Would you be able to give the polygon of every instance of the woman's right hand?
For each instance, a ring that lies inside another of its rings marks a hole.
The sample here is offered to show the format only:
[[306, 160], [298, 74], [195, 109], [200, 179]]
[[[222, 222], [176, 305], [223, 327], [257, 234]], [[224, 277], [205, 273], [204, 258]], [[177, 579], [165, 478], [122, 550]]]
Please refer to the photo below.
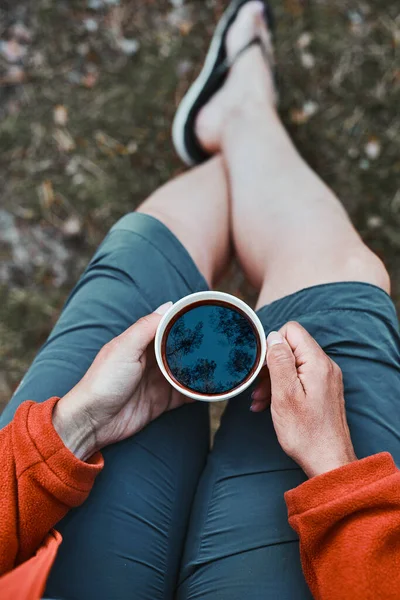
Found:
[[259, 385], [253, 395], [252, 411], [257, 412], [265, 409], [270, 401], [273, 421], [278, 439], [284, 451], [299, 464], [309, 478], [345, 465], [356, 460], [346, 417], [342, 377], [341, 371], [338, 365], [328, 357], [318, 344], [302, 326], [294, 322], [289, 322], [278, 332], [271, 332], [267, 339], [267, 367]]

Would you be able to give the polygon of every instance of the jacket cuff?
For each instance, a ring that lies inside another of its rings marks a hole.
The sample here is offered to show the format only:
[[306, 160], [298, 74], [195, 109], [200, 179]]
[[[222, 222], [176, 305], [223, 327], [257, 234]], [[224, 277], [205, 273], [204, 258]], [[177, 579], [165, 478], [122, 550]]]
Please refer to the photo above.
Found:
[[30, 401], [25, 402], [18, 408], [13, 421], [13, 438], [21, 438], [15, 441], [18, 448], [18, 458], [16, 466], [16, 473], [18, 478], [31, 467], [41, 462], [46, 464], [49, 470], [49, 479], [52, 479], [58, 491], [57, 495], [62, 498], [65, 503], [72, 507], [80, 504], [84, 501], [92, 487], [96, 477], [104, 466], [103, 456], [99, 452], [94, 455], [86, 462], [81, 461], [66, 447], [53, 426], [52, 418], [53, 410], [59, 398], [52, 398], [42, 403], [37, 403]]
[[397, 468], [390, 454], [386, 452], [362, 459], [310, 479], [296, 488], [285, 493], [285, 500], [287, 505], [289, 518], [296, 515], [313, 509], [321, 505], [336, 501], [340, 497], [353, 493], [363, 487], [374, 483], [395, 473]]

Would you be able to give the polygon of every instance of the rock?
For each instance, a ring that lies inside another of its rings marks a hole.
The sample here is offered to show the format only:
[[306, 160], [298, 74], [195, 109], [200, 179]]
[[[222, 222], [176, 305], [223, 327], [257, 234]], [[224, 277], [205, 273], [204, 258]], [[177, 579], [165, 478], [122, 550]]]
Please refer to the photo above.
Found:
[[78, 216], [71, 216], [64, 222], [61, 228], [62, 232], [64, 236], [70, 238], [79, 236], [82, 232], [82, 223]]
[[85, 178], [83, 174], [79, 172], [75, 174], [74, 174], [72, 178], [72, 181], [74, 185], [78, 186], [82, 185], [85, 181]]
[[370, 160], [375, 160], [380, 156], [381, 152], [381, 145], [379, 140], [375, 137], [371, 137], [367, 143], [364, 148], [365, 153]]
[[133, 140], [132, 140], [127, 144], [126, 149], [128, 154], [135, 154], [138, 150], [138, 143]]
[[86, 30], [91, 33], [96, 32], [98, 29], [98, 23], [95, 19], [91, 18], [88, 18], [83, 20], [83, 24]]
[[304, 111], [307, 116], [310, 117], [317, 113], [319, 107], [318, 103], [315, 102], [311, 100], [304, 102], [303, 109]]
[[355, 159], [359, 157], [359, 150], [355, 147], [353, 146], [348, 148], [348, 156], [353, 159]]
[[303, 32], [299, 37], [297, 41], [297, 47], [302, 50], [303, 50], [309, 46], [312, 40], [313, 35], [309, 32]]
[[97, 11], [103, 8], [104, 4], [103, 0], [88, 0], [87, 5], [89, 9]]
[[370, 165], [370, 161], [367, 159], [362, 159], [359, 161], [359, 165], [360, 169], [365, 171], [369, 169]]
[[32, 40], [32, 35], [29, 29], [22, 22], [18, 22], [14, 24], [14, 25], [11, 29], [11, 36], [17, 39], [17, 41], [18, 41], [29, 44]]
[[382, 227], [383, 223], [383, 218], [378, 215], [370, 215], [367, 220], [367, 224], [368, 228], [374, 230]]
[[138, 41], [134, 39], [120, 38], [117, 41], [117, 45], [120, 50], [125, 54], [129, 56], [136, 54], [140, 46]]
[[177, 65], [177, 69], [176, 69], [178, 77], [183, 77], [189, 73], [190, 73], [193, 67], [193, 62], [189, 60], [185, 59], [180, 61]]
[[302, 109], [291, 109], [290, 115], [292, 122], [298, 125], [304, 124], [308, 122], [310, 118], [316, 114], [320, 106], [315, 102], [310, 100], [304, 103]]
[[82, 79], [82, 75], [77, 71], [76, 70], [72, 70], [67, 73], [66, 77], [69, 83], [76, 85], [78, 85], [80, 84]]
[[25, 56], [27, 52], [27, 48], [19, 43], [14, 39], [12, 39], [8, 41], [0, 41], [0, 53], [5, 57], [7, 61], [11, 63], [15, 63], [21, 61]]
[[307, 69], [312, 69], [315, 65], [315, 58], [311, 53], [307, 52], [302, 52], [300, 55], [300, 59], [303, 67]]
[[0, 82], [3, 84], [7, 84], [16, 85], [21, 83], [25, 81], [26, 77], [25, 72], [23, 68], [17, 65], [11, 65], [8, 69], [4, 76], [0, 78]]

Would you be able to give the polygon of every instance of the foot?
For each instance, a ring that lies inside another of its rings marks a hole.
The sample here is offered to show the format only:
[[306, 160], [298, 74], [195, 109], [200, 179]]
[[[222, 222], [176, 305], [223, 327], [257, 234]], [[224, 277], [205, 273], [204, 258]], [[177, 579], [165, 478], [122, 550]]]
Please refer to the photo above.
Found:
[[[273, 51], [270, 33], [266, 24], [264, 16], [264, 4], [259, 1], [251, 1], [244, 5], [228, 32], [226, 40], [226, 50], [228, 58], [232, 65], [227, 80], [221, 89], [199, 113], [196, 123], [196, 134], [204, 149], [211, 153], [220, 152], [223, 129], [228, 119], [238, 111], [251, 111], [254, 105], [261, 105], [267, 108], [274, 108], [276, 103], [276, 94], [272, 72], [273, 58]], [[238, 56], [245, 46], [257, 37], [261, 40], [264, 50], [259, 45], [255, 45], [246, 50], [242, 55]]]

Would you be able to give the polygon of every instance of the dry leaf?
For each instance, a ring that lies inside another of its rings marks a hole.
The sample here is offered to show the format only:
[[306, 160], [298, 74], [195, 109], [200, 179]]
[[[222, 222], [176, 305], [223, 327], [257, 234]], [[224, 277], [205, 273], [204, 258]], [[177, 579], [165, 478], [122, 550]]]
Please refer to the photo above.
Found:
[[137, 149], [137, 145], [135, 149], [135, 147], [131, 147], [131, 153], [126, 146], [117, 140], [113, 138], [107, 134], [101, 131], [97, 131], [95, 134], [95, 139], [98, 145], [101, 149], [105, 153], [110, 156], [117, 154], [125, 155], [127, 154], [134, 153]]
[[182, 21], [179, 25], [178, 27], [181, 34], [181, 35], [186, 36], [190, 33], [193, 27], [193, 22], [187, 21]]
[[0, 78], [0, 85], [14, 85], [19, 84], [25, 81], [26, 77], [25, 71], [21, 67], [14, 65], [9, 67], [9, 68], [3, 77]]
[[298, 17], [302, 15], [304, 11], [304, 7], [302, 1], [300, 0], [284, 0], [284, 4], [285, 12], [286, 12], [295, 17]]
[[50, 180], [44, 180], [38, 189], [38, 192], [40, 203], [43, 209], [48, 210], [54, 202], [55, 198], [52, 183]]
[[93, 88], [96, 83], [98, 79], [98, 73], [94, 71], [92, 71], [81, 78], [81, 84], [86, 87], [90, 89]]
[[67, 130], [56, 129], [53, 135], [54, 138], [57, 143], [58, 147], [60, 151], [69, 152], [73, 151], [76, 146], [75, 142], [70, 134]]
[[63, 127], [67, 124], [68, 118], [68, 112], [65, 106], [63, 105], [56, 105], [54, 108], [53, 115], [54, 123], [59, 126]]

